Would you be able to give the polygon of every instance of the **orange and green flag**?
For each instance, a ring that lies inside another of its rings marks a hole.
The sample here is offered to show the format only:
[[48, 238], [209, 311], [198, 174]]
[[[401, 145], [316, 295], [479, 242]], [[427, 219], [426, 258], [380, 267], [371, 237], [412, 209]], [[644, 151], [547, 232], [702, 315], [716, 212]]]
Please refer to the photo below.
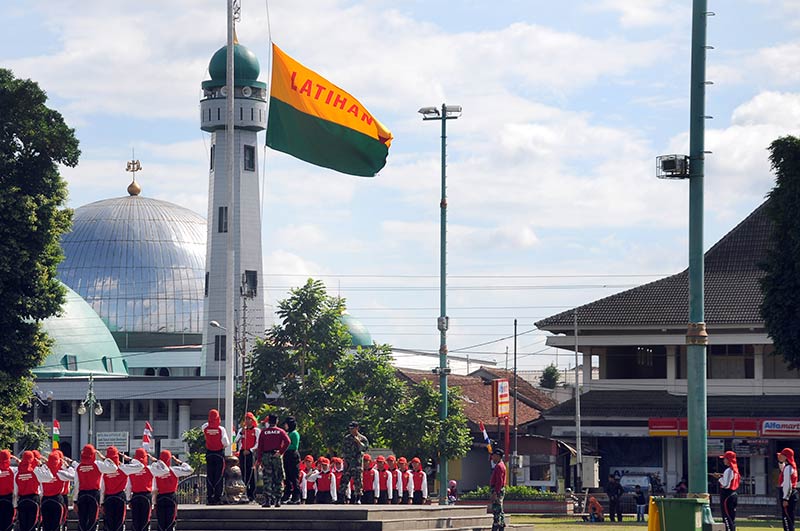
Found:
[[293, 59], [273, 44], [272, 80], [266, 144], [273, 149], [284, 152], [307, 162], [351, 175], [372, 177], [385, 166], [389, 148], [393, 137], [390, 131], [384, 126], [353, 96]]

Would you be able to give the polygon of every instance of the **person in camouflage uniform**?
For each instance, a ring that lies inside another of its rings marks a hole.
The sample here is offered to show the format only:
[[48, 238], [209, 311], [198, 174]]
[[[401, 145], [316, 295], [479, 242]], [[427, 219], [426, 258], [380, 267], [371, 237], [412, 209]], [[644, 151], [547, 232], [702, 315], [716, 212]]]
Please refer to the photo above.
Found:
[[269, 415], [267, 424], [260, 434], [257, 449], [257, 461], [262, 466], [264, 489], [266, 499], [262, 507], [270, 507], [273, 503], [276, 507], [280, 507], [283, 490], [283, 484], [285, 479], [282, 456], [290, 444], [289, 438], [285, 431], [277, 426], [277, 415]]
[[352, 478], [354, 484], [352, 494], [351, 503], [359, 503], [363, 493], [362, 480], [362, 462], [363, 456], [369, 445], [368, 439], [363, 435], [359, 433], [359, 423], [353, 420], [348, 426], [349, 433], [344, 438], [342, 448], [342, 456], [345, 463], [346, 467], [342, 475], [341, 483], [338, 487], [338, 494], [343, 500], [346, 488]]
[[503, 507], [506, 479], [506, 468], [503, 461], [504, 451], [499, 448], [495, 448], [491, 455], [491, 460], [493, 467], [489, 485], [490, 489], [490, 496], [491, 510], [493, 517], [492, 531], [503, 531], [505, 528], [505, 517]]

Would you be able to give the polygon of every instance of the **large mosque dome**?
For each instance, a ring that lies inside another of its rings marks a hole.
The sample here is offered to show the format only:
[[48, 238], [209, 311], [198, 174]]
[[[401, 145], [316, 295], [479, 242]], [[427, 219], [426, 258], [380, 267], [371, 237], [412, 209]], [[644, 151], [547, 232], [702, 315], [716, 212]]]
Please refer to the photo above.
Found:
[[203, 217], [188, 209], [168, 202], [139, 196], [140, 189], [134, 184], [129, 189], [130, 196], [102, 200], [77, 208], [74, 213], [72, 231], [61, 238], [65, 258], [58, 268], [59, 278], [88, 302], [119, 340], [119, 334], [143, 337], [164, 334], [202, 334], [206, 237], [206, 222]]

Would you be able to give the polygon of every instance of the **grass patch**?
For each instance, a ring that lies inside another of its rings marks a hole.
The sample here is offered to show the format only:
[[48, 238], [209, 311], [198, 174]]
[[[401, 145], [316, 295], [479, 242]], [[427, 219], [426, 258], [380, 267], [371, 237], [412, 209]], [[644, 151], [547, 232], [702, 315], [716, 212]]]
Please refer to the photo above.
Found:
[[[549, 531], [572, 531], [576, 529], [601, 529], [605, 531], [618, 531], [629, 530], [633, 528], [646, 529], [646, 523], [635, 522], [635, 516], [630, 517], [621, 523], [604, 521], [603, 523], [593, 523], [583, 522], [573, 517], [555, 517], [551, 518], [533, 515], [506, 515], [511, 524], [535, 524], [536, 530]], [[737, 519], [737, 531], [754, 531], [768, 529], [782, 529], [782, 524], [779, 520], [765, 521], [756, 521], [744, 519]]]

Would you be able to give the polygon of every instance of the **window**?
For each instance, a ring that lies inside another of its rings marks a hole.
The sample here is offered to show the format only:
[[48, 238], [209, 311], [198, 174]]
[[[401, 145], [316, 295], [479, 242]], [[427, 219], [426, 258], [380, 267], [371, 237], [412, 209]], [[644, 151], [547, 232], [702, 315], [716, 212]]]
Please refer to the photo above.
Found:
[[226, 335], [215, 335], [214, 360], [217, 361], [226, 361]]
[[245, 145], [244, 148], [244, 157], [243, 164], [244, 170], [249, 171], [255, 171], [255, 146]]
[[213, 170], [214, 168], [215, 149], [215, 145], [211, 145], [210, 156], [210, 170]]
[[205, 272], [204, 292], [204, 296], [208, 298], [209, 282], [209, 272]]
[[116, 400], [115, 402], [117, 407], [116, 418], [120, 420], [128, 419], [130, 416], [130, 400]]
[[163, 368], [163, 367], [158, 370], [158, 376], [163, 377], [168, 377], [170, 376], [170, 372], [169, 368]]
[[218, 231], [220, 233], [228, 233], [228, 206], [220, 206], [218, 209], [218, 221], [217, 219]]
[[65, 355], [62, 359], [62, 363], [67, 370], [73, 371], [77, 371], [77, 359], [75, 355]]
[[107, 372], [114, 372], [113, 363], [113, 358], [103, 356], [102, 361]]
[[155, 368], [146, 368], [144, 374], [146, 376], [155, 376]]

